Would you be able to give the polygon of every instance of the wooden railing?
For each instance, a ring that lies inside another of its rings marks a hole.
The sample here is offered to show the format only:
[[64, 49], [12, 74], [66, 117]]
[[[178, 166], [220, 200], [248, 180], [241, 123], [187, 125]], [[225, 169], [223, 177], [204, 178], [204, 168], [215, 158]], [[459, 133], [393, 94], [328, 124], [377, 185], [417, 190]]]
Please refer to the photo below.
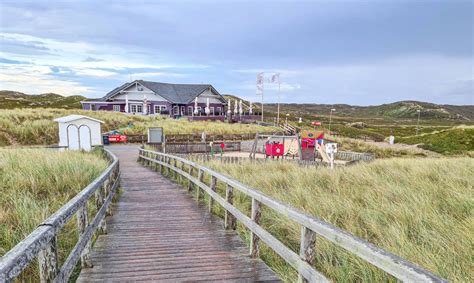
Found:
[[[0, 282], [12, 282], [37, 256], [41, 282], [67, 282], [80, 258], [82, 268], [93, 267], [90, 255], [92, 238], [94, 233], [105, 234], [107, 229], [105, 220], [105, 216], [112, 213], [110, 205], [119, 185], [119, 161], [113, 154], [106, 150], [107, 155], [111, 163], [105, 171], [66, 204], [44, 221], [29, 235], [3, 256], [0, 260]], [[65, 225], [75, 214], [77, 218], [77, 227], [80, 236], [76, 244], [61, 267], [58, 266], [58, 248], [57, 237]], [[95, 203], [97, 212], [92, 221], [88, 221], [88, 200], [95, 195]]]
[[[324, 275], [315, 270], [314, 265], [316, 236], [321, 236], [342, 248], [399, 279], [406, 282], [447, 282], [447, 281], [399, 257], [379, 248], [340, 229], [330, 224], [270, 197], [235, 180], [189, 160], [172, 155], [140, 149], [139, 154], [139, 160], [149, 166], [161, 172], [165, 172], [175, 178], [179, 177], [188, 179], [188, 191], [195, 187], [198, 201], [202, 190], [209, 195], [209, 211], [212, 212], [215, 201], [225, 209], [224, 223], [225, 229], [236, 229], [236, 221], [240, 221], [251, 232], [250, 243], [250, 255], [254, 258], [259, 257], [259, 244], [260, 240], [279, 255], [299, 273], [299, 281], [320, 282], [328, 282]], [[287, 217], [301, 226], [300, 250], [298, 255], [263, 228], [260, 224], [262, 204], [267, 207]], [[235, 189], [251, 199], [251, 216], [249, 217], [232, 204]], [[216, 188], [218, 182], [226, 186], [225, 198], [218, 194]], [[205, 183], [205, 173], [210, 177], [210, 184]]]

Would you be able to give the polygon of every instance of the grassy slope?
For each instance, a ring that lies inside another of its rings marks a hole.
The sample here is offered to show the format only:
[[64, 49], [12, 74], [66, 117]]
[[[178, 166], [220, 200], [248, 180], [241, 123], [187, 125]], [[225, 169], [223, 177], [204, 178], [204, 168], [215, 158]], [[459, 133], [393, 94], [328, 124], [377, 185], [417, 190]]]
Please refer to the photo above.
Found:
[[0, 91], [0, 109], [27, 108], [41, 108], [47, 107], [69, 109], [82, 109], [80, 102], [86, 99], [85, 97], [76, 95], [77, 96], [64, 96], [57, 94], [51, 93], [36, 95], [28, 95], [20, 92], [6, 91]]
[[[302, 168], [295, 165], [283, 163], [267, 163], [263, 166], [248, 162], [243, 165], [227, 164], [212, 162], [207, 165], [267, 194], [333, 224], [396, 254], [420, 265], [447, 279], [457, 282], [473, 282], [474, 276], [471, 264], [474, 223], [474, 188], [474, 164], [473, 159], [468, 158], [428, 159], [400, 159], [380, 160], [370, 163], [338, 169], [334, 171], [323, 168]], [[381, 282], [394, 279], [323, 239], [318, 237], [316, 268], [336, 282]], [[281, 240], [298, 252], [300, 227], [265, 208], [263, 215], [263, 225]], [[295, 272], [267, 249], [263, 249], [263, 257], [286, 281], [293, 282], [296, 277]], [[249, 213], [250, 201], [237, 193], [236, 205]], [[222, 194], [224, 188], [219, 188]]]
[[398, 139], [398, 142], [409, 144], [419, 144], [419, 147], [429, 150], [444, 154], [458, 154], [466, 152], [470, 152], [474, 151], [474, 127], [469, 128], [455, 128], [437, 132], [415, 136], [406, 137]]
[[[0, 149], [0, 241], [0, 256], [4, 254], [34, 230], [40, 223], [63, 205], [103, 172], [108, 165], [107, 161], [101, 158], [100, 154], [73, 152], [61, 152], [44, 149]], [[75, 218], [66, 225], [65, 232], [60, 233], [59, 248], [60, 256], [63, 260], [77, 240], [77, 235]], [[18, 280], [35, 281], [37, 274], [36, 265], [32, 264]]]
[[[16, 109], [14, 110], [0, 110], [0, 146], [14, 144], [30, 145], [37, 144], [53, 144], [58, 142], [58, 136], [57, 123], [52, 121], [55, 118], [72, 114], [81, 114], [96, 118], [105, 121], [102, 128], [103, 132], [111, 130], [118, 129], [127, 134], [145, 134], [148, 127], [163, 127], [166, 134], [175, 134], [198, 133], [205, 131], [208, 133], [225, 134], [230, 133], [249, 133], [275, 131], [273, 127], [265, 127], [252, 124], [234, 124], [230, 125], [222, 122], [212, 122], [200, 121], [190, 122], [184, 119], [178, 120], [160, 117], [127, 115], [119, 113], [101, 111], [97, 112], [80, 110], [46, 109]], [[133, 123], [134, 127], [130, 128], [127, 127], [129, 122]]]

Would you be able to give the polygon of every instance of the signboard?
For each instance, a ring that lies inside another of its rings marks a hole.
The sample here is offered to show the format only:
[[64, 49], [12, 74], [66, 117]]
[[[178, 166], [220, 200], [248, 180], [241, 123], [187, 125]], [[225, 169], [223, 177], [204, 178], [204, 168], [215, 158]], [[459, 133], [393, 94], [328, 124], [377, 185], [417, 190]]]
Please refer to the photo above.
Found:
[[333, 154], [337, 152], [337, 143], [327, 143], [326, 145], [325, 143], [326, 153], [329, 154]]
[[302, 136], [302, 148], [311, 148], [315, 147], [317, 139], [318, 140], [323, 140], [324, 138], [324, 133], [323, 131], [307, 130], [303, 130], [302, 133], [301, 138]]
[[148, 143], [163, 143], [164, 141], [163, 128], [161, 127], [150, 127], [152, 128], [148, 128]]

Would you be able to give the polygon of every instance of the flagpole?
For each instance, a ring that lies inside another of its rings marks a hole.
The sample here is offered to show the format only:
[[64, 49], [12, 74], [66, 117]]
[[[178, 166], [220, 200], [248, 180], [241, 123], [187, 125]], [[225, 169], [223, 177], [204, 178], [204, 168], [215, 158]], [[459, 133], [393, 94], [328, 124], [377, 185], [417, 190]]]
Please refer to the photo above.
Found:
[[277, 112], [277, 124], [279, 127], [280, 113], [280, 79], [278, 76], [278, 86], [279, 84], [278, 91], [278, 97]]
[[262, 109], [261, 118], [262, 123], [264, 120], [264, 116], [263, 112], [264, 106], [263, 107], [264, 99], [264, 93], [263, 84], [262, 87], [262, 100], [261, 104], [262, 102], [261, 111]]

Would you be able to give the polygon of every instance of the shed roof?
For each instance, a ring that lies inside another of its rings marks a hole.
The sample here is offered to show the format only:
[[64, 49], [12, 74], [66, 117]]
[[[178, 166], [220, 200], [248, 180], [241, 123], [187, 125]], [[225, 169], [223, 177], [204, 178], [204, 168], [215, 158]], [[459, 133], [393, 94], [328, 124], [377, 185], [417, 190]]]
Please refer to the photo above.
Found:
[[101, 123], [105, 123], [103, 121], [86, 116], [73, 114], [74, 115], [70, 115], [54, 119], [55, 122], [61, 123], [65, 123], [70, 122], [81, 119], [86, 119], [97, 122]]

